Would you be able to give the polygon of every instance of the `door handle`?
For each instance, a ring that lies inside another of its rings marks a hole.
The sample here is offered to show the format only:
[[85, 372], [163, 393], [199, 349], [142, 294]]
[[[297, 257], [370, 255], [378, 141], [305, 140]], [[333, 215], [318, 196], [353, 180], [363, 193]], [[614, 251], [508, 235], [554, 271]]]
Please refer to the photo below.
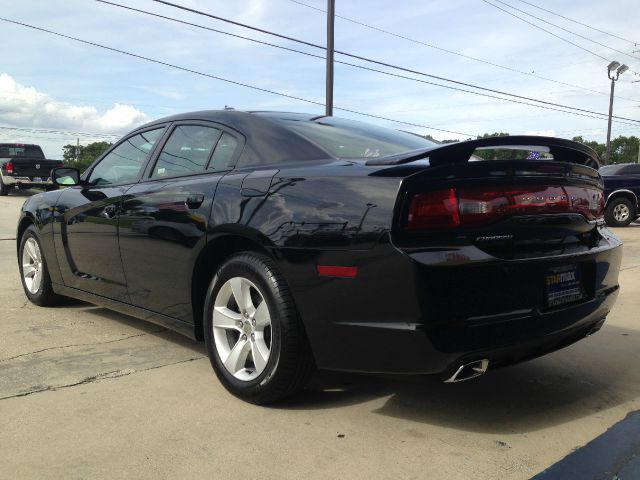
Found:
[[202, 194], [193, 194], [188, 196], [185, 202], [185, 205], [190, 209], [195, 209], [199, 208], [202, 204], [204, 200], [204, 195]]
[[101, 216], [104, 218], [110, 219], [114, 218], [117, 212], [117, 209], [115, 205], [108, 205], [101, 211]]

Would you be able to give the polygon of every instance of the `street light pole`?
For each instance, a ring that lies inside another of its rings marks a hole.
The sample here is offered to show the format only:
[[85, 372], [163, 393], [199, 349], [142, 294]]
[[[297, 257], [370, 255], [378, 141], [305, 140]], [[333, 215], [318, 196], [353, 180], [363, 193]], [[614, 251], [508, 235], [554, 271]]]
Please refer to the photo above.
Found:
[[612, 122], [612, 116], [614, 95], [615, 83], [616, 80], [613, 77], [609, 76], [611, 80], [610, 99], [609, 107], [608, 124], [606, 144], [605, 164], [611, 164], [610, 157], [610, 142]]
[[628, 70], [629, 67], [616, 61], [612, 61], [608, 66], [608, 77], [611, 81], [610, 98], [608, 121], [607, 137], [606, 144], [606, 151], [604, 164], [611, 164], [610, 149], [610, 143], [612, 122], [612, 118], [614, 95], [615, 83], [618, 79], [620, 74], [621, 74]]
[[325, 102], [326, 106], [325, 113], [326, 116], [333, 116], [333, 94], [334, 72], [334, 35], [335, 13], [335, 0], [327, 0], [327, 34], [326, 57], [326, 97]]

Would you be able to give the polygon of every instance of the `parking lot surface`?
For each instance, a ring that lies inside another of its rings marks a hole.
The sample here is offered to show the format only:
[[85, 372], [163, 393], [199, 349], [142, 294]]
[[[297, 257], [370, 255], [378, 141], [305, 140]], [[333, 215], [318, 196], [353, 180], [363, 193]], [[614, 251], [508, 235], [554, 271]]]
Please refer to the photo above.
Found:
[[443, 384], [432, 378], [382, 378], [320, 373], [305, 392], [288, 402], [269, 408], [247, 405], [228, 394], [214, 376], [202, 345], [154, 325], [78, 301], [53, 309], [30, 305], [22, 291], [16, 261], [15, 228], [20, 206], [29, 193], [14, 193], [0, 199], [0, 478], [95, 478], [351, 478], [526, 479], [538, 474], [602, 433], [640, 407], [640, 223], [614, 232], [625, 241], [619, 301], [600, 332], [561, 351], [524, 364], [489, 372], [478, 380], [457, 384]]

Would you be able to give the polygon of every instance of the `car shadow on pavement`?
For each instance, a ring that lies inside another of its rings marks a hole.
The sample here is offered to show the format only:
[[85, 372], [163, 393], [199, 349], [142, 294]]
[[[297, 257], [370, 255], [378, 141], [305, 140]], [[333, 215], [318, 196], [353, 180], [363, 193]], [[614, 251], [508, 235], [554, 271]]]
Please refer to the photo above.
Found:
[[168, 341], [199, 354], [206, 355], [206, 350], [203, 342], [198, 342], [190, 339], [178, 333], [156, 324], [146, 321], [80, 300], [69, 298], [62, 304], [46, 308], [58, 309], [58, 308], [72, 311], [76, 310], [92, 316], [98, 317], [97, 321], [102, 322], [111, 322], [123, 325], [129, 328], [137, 331], [142, 335], [148, 335], [157, 337], [164, 341]]
[[[485, 376], [471, 381], [454, 384], [443, 384], [438, 376], [385, 376], [361, 375], [332, 372], [317, 372], [307, 388], [299, 394], [270, 408], [285, 410], [325, 410], [371, 403], [371, 413], [465, 431], [488, 433], [521, 433], [534, 431], [565, 423], [601, 412], [640, 397], [640, 373], [632, 359], [640, 358], [640, 331], [605, 325], [597, 334], [562, 350], [528, 362], [488, 372]], [[83, 302], [68, 304], [67, 308], [81, 310], [99, 318], [101, 322], [115, 322], [202, 355], [206, 354], [205, 345], [151, 323]]]
[[[471, 381], [454, 384], [444, 384], [435, 376], [393, 378], [325, 373], [318, 374], [305, 392], [274, 408], [298, 410], [334, 408], [373, 401], [372, 413], [433, 425], [473, 432], [493, 433], [528, 432], [546, 428], [588, 416], [640, 397], [640, 378], [631, 359], [640, 358], [640, 331], [610, 326], [593, 336], [566, 349], [532, 361], [488, 372], [485, 376]], [[388, 397], [380, 407], [378, 399]]]

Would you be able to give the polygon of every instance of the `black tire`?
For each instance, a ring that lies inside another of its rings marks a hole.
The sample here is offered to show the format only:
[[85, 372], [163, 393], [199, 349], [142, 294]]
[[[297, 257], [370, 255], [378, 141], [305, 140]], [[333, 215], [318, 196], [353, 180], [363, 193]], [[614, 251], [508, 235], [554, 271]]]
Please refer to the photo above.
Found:
[[[304, 388], [314, 369], [314, 362], [305, 332], [287, 284], [277, 268], [276, 264], [267, 256], [251, 252], [244, 252], [231, 257], [222, 265], [210, 283], [205, 303], [204, 316], [204, 331], [205, 343], [212, 366], [217, 376], [226, 389], [236, 397], [255, 404], [269, 404], [289, 396]], [[257, 289], [266, 304], [270, 318], [270, 354], [263, 371], [255, 378], [248, 380], [239, 380], [224, 365], [215, 342], [213, 327], [213, 311], [218, 294], [227, 281], [238, 277], [249, 280]]]
[[[636, 211], [636, 207], [629, 199], [622, 197], [618, 197], [609, 201], [605, 211], [605, 220], [608, 225], [614, 227], [625, 227], [635, 220], [637, 212]], [[628, 216], [623, 220], [616, 219], [616, 209], [620, 209], [620, 208], [628, 210]]]
[[[32, 224], [25, 231], [20, 240], [20, 244], [18, 257], [20, 276], [25, 294], [30, 301], [35, 304], [41, 306], [50, 306], [59, 303], [62, 297], [54, 293], [50, 277], [46, 260], [35, 228]], [[27, 242], [30, 238], [34, 239], [41, 253], [41, 268], [40, 266], [41, 282], [40, 286], [35, 292], [31, 292], [25, 283], [23, 261], [23, 253]]]
[[9, 192], [9, 187], [3, 183], [1, 176], [0, 179], [0, 196], [7, 196]]

